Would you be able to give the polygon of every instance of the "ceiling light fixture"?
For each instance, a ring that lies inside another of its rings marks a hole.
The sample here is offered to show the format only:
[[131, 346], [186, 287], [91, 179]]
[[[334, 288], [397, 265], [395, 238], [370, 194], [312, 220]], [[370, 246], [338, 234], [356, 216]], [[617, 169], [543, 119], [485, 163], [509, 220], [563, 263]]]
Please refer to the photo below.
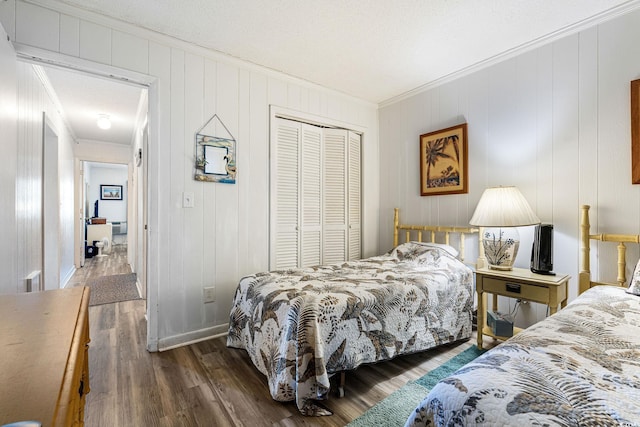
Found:
[[97, 126], [101, 129], [106, 130], [111, 128], [111, 122], [109, 116], [105, 114], [100, 114], [97, 121]]

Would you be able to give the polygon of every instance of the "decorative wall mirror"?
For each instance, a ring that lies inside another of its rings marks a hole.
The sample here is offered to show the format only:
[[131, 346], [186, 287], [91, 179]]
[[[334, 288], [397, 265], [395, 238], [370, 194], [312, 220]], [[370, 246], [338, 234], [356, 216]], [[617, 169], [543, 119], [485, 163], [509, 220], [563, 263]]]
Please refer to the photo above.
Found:
[[234, 138], [220, 119], [214, 114], [196, 133], [195, 139], [196, 151], [195, 170], [194, 179], [201, 181], [227, 183], [234, 184], [237, 170], [236, 167], [236, 142]]

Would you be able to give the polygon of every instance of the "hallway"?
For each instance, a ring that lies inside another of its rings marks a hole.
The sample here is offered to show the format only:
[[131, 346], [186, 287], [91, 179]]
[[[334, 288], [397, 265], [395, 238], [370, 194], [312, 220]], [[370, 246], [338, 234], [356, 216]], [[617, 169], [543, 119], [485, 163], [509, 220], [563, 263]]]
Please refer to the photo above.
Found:
[[[127, 403], [129, 399], [123, 395], [131, 392], [136, 387], [129, 381], [136, 375], [126, 369], [126, 360], [152, 357], [146, 351], [146, 333], [145, 304], [144, 300], [134, 300], [117, 303], [106, 304], [89, 307], [90, 342], [89, 347], [89, 379], [90, 392], [87, 396], [85, 411], [85, 426], [133, 426], [132, 409]], [[84, 267], [76, 271], [66, 287], [82, 286], [99, 277], [111, 275], [132, 273], [131, 268], [127, 261], [127, 244], [114, 244], [108, 256], [87, 258]], [[128, 385], [123, 390], [122, 383]]]
[[98, 277], [109, 275], [132, 273], [131, 268], [127, 261], [127, 244], [118, 244], [113, 246], [109, 256], [99, 257], [95, 256], [91, 258], [86, 257], [84, 267], [77, 269], [69, 281], [66, 287], [84, 286], [89, 281]]

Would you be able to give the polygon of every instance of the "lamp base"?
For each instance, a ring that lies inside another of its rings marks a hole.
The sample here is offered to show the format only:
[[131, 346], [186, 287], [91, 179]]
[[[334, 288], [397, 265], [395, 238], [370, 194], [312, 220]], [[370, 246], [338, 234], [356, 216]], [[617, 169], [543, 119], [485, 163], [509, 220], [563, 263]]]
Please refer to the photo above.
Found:
[[513, 269], [513, 265], [515, 261], [519, 247], [519, 236], [517, 228], [493, 228], [485, 229], [482, 240], [483, 246], [489, 269], [508, 271]]
[[504, 265], [493, 265], [489, 263], [488, 264], [488, 268], [490, 269], [502, 271], [509, 271], [513, 270], [513, 266], [512, 265], [508, 266]]

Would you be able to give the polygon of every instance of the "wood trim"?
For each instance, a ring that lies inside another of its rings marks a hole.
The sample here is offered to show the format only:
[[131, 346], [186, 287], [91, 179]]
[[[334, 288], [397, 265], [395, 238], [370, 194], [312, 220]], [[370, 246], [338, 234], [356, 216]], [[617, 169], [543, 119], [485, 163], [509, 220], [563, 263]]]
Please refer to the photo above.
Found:
[[[460, 235], [459, 247], [458, 248], [460, 261], [464, 261], [465, 239], [465, 234], [479, 234], [481, 232], [481, 228], [468, 227], [448, 226], [414, 225], [400, 224], [399, 217], [399, 208], [394, 208], [394, 248], [400, 243], [399, 234], [400, 230], [404, 231], [405, 237], [404, 241], [407, 242], [411, 240], [412, 232], [415, 236], [415, 241], [423, 242], [423, 232], [428, 232], [428, 240], [434, 244], [436, 241], [436, 234], [439, 233], [444, 236], [444, 244], [450, 244], [450, 234], [455, 233]], [[484, 251], [480, 240], [478, 237], [478, 258], [476, 262], [476, 268], [481, 268], [485, 265], [484, 260]]]
[[[640, 243], [640, 235], [624, 234], [590, 234], [589, 211], [590, 205], [581, 205], [580, 240], [581, 247], [580, 254], [579, 293], [580, 294], [592, 287], [600, 285], [609, 285], [627, 287], [626, 270], [626, 248], [625, 243]], [[605, 242], [617, 242], [617, 279], [614, 283], [595, 281], [591, 279], [590, 264], [590, 240]]]
[[631, 124], [632, 168], [632, 184], [640, 184], [640, 79], [631, 82], [630, 88], [631, 90]]

